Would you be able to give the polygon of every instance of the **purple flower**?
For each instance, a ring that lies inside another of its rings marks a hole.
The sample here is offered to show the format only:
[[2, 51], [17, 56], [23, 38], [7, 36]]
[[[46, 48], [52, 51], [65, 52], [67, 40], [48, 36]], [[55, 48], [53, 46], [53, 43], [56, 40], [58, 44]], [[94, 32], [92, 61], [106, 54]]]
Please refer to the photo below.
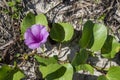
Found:
[[36, 25], [32, 25], [32, 27], [27, 29], [27, 30], [24, 35], [25, 43], [30, 49], [35, 49], [39, 47], [47, 41], [47, 36], [48, 38], [49, 34], [46, 29], [47, 28], [43, 26], [38, 24], [34, 24]]

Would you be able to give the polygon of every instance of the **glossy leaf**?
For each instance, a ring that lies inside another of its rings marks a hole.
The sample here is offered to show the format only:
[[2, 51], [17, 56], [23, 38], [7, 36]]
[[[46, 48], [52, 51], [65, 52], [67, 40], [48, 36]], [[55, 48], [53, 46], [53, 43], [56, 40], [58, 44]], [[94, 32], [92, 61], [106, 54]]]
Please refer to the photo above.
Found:
[[99, 21], [103, 21], [105, 19], [106, 15], [107, 14], [102, 14], [98, 19]]
[[24, 19], [22, 20], [21, 27], [21, 34], [23, 38], [23, 35], [25, 32], [27, 28], [31, 27], [31, 25], [35, 24], [35, 15], [32, 13], [28, 13]]
[[88, 48], [92, 50], [93, 51], [97, 51], [101, 49], [104, 44], [105, 41], [107, 37], [107, 28], [102, 24], [95, 23], [95, 24], [91, 22], [93, 21], [87, 21], [84, 26], [81, 39], [80, 39], [79, 43], [82, 48]]
[[85, 64], [88, 58], [88, 53], [90, 53], [90, 52], [84, 49], [81, 49], [79, 53], [77, 53], [73, 59], [72, 64], [73, 66], [77, 66], [81, 64]]
[[82, 33], [82, 36], [79, 42], [79, 43], [82, 48], [86, 48], [88, 46], [93, 35], [92, 36], [93, 31], [93, 27], [94, 25], [92, 21], [87, 21], [84, 25]]
[[90, 40], [93, 40], [93, 43], [91, 47], [91, 50], [96, 51], [100, 50], [104, 44], [105, 41], [107, 37], [107, 28], [102, 24], [94, 24], [93, 33], [93, 39]]
[[120, 73], [120, 66], [114, 66], [110, 67], [110, 68], [107, 73], [106, 76], [102, 76], [104, 75], [98, 77], [98, 79], [96, 80], [120, 80], [120, 75], [119, 77]]
[[66, 70], [66, 68], [62, 66], [62, 67], [57, 70], [56, 71], [52, 73], [47, 75], [45, 78], [45, 80], [61, 80], [59, 78], [63, 76], [65, 74]]
[[106, 76], [108, 79], [109, 80], [120, 80], [120, 66], [112, 66], [114, 67], [110, 67], [110, 70], [109, 68], [108, 72]]
[[40, 24], [44, 26], [48, 27], [48, 22], [46, 16], [44, 14], [40, 14], [36, 16], [35, 19], [36, 23], [35, 21], [36, 24]]
[[61, 77], [57, 80], [72, 80], [73, 74], [73, 68], [71, 64], [67, 63], [68, 64], [63, 64], [63, 65], [66, 69], [66, 70], [62, 77]]
[[6, 65], [4, 67], [3, 65], [1, 69], [0, 67], [0, 80], [12, 80], [13, 76], [13, 74], [11, 72], [13, 69], [10, 67]]
[[116, 54], [116, 53], [120, 51], [120, 45], [113, 36], [109, 35], [107, 38], [105, 43], [101, 50], [102, 56], [106, 58], [114, 58]]
[[55, 56], [48, 58], [41, 57], [37, 55], [34, 56], [34, 57], [40, 64], [44, 66], [48, 65], [52, 63], [53, 64], [58, 62], [58, 60], [56, 56]]
[[73, 26], [67, 23], [54, 23], [52, 28], [50, 32], [50, 37], [54, 40], [58, 42], [65, 42], [70, 41], [73, 35], [74, 31]]
[[50, 64], [46, 66], [40, 66], [39, 69], [41, 72], [43, 76], [44, 79], [47, 75], [48, 75], [56, 71], [62, 67], [61, 65], [57, 64]]
[[100, 76], [99, 76], [97, 80], [109, 80], [105, 77], [107, 76], [102, 75]]
[[94, 69], [91, 65], [87, 64], [82, 64], [78, 66], [75, 66], [76, 71], [84, 70], [85, 71], [89, 71], [92, 75], [94, 73]]
[[15, 6], [16, 2], [15, 4], [15, 1], [11, 1], [7, 2], [8, 6], [11, 7]]
[[73, 72], [73, 68], [71, 64], [67, 63], [68, 64], [57, 65], [59, 64], [51, 64], [45, 67], [45, 66], [40, 67], [42, 66], [39, 67], [39, 68], [43, 75], [44, 78], [45, 76], [45, 80], [72, 80]]
[[[56, 72], [50, 75], [48, 79], [47, 77], [47, 80], [72, 80], [73, 74], [73, 68], [71, 64], [67, 63], [68, 64], [63, 64], [61, 68]], [[53, 77], [55, 78], [50, 78]]]
[[[0, 80], [19, 80], [23, 78], [24, 76], [25, 75], [21, 72], [20, 74], [20, 70], [17, 68], [12, 68], [6, 65], [5, 65], [1, 67], [0, 70]], [[17, 77], [16, 79], [16, 75], [20, 75]]]
[[20, 80], [26, 76], [20, 71], [19, 71], [15, 73], [13, 77], [13, 80]]
[[32, 13], [31, 12], [27, 14], [24, 18], [21, 24], [21, 32], [22, 38], [24, 33], [25, 33], [26, 29], [30, 27], [34, 24], [38, 24], [48, 27], [48, 24], [46, 16], [44, 14], [40, 14], [36, 16]]
[[20, 3], [22, 1], [20, 0], [16, 0], [16, 2]]

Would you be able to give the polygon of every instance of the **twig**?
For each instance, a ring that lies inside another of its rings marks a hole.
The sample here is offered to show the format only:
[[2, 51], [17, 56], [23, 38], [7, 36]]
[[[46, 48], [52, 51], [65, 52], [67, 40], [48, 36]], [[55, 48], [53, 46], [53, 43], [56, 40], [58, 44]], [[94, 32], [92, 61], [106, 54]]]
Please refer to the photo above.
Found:
[[62, 58], [66, 55], [69, 50], [68, 48], [67, 51], [60, 57], [58, 58], [61, 59]]
[[0, 46], [0, 50], [4, 50], [3, 49], [11, 44], [13, 44], [15, 42], [12, 40], [10, 41], [4, 45], [2, 46]]
[[8, 4], [7, 4], [6, 0], [3, 0], [3, 1], [5, 4], [8, 10], [9, 10]]
[[9, 41], [9, 42], [2, 46], [0, 46], [0, 50], [2, 50], [6, 47], [10, 45], [15, 43], [15, 42], [19, 40], [19, 37], [17, 37], [17, 38]]
[[98, 71], [104, 74], [105, 75], [107, 73], [108, 69], [106, 68], [103, 69], [103, 68], [96, 66], [90, 65]]
[[49, 13], [51, 11], [56, 8], [56, 7], [62, 3], [63, 2], [60, 2], [57, 4], [46, 12], [45, 14]]
[[[86, 2], [86, 4], [84, 1], [82, 5], [78, 5], [78, 7], [77, 4], [79, 3], [75, 3], [74, 5], [77, 5], [75, 6], [74, 7], [76, 8], [73, 8], [73, 6], [71, 6], [68, 8], [70, 9], [69, 12], [75, 12], [73, 11], [77, 10], [88, 7], [89, 6], [94, 5], [89, 3]], [[59, 14], [63, 14], [67, 11], [68, 11], [68, 9], [66, 10], [65, 10], [58, 13]]]

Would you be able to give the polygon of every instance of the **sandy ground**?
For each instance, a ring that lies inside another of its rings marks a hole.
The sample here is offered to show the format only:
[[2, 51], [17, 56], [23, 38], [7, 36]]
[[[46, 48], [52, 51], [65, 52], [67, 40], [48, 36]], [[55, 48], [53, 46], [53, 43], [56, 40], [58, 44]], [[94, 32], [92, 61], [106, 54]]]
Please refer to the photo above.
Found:
[[[60, 60], [65, 60], [69, 57], [70, 61], [74, 57], [75, 53], [79, 51], [78, 41], [81, 35], [81, 31], [83, 27], [83, 24], [89, 19], [95, 22], [99, 22], [99, 17], [104, 14], [106, 15], [103, 21], [107, 27], [111, 28], [112, 32], [116, 35], [116, 37], [120, 42], [120, 8], [119, 6], [120, 2], [117, 0], [111, 0], [113, 1], [107, 0], [61, 0], [23, 0], [21, 4], [23, 8], [21, 12], [20, 13], [20, 18], [16, 20], [12, 19], [11, 18], [9, 14], [6, 14], [1, 11], [7, 8], [6, 2], [5, 0], [1, 0], [0, 3], [0, 10], [1, 8], [0, 15], [0, 54], [1, 52], [0, 57], [2, 58], [2, 62], [1, 60], [0, 64], [4, 64], [6, 63], [12, 65], [14, 59], [14, 55], [16, 55], [16, 53], [21, 54], [23, 54], [31, 52], [32, 51], [25, 46], [23, 41], [19, 41], [18, 39], [20, 35], [20, 23], [25, 15], [30, 11], [36, 14], [44, 13], [47, 17], [49, 21], [50, 24], [56, 22], [68, 22], [72, 24], [75, 30], [75, 37], [74, 35], [72, 42], [71, 40], [71, 44], [67, 43], [66, 44], [62, 44], [61, 50], [59, 51], [62, 53], [58, 56], [61, 57]], [[36, 71], [36, 66], [38, 66], [38, 65], [35, 60], [31, 57], [28, 61], [26, 61], [24, 65], [21, 66], [21, 69], [24, 70], [25, 73], [27, 77], [23, 80], [41, 80], [40, 77]], [[107, 59], [103, 58], [100, 56], [100, 52], [96, 52], [96, 57], [91, 57], [87, 60], [93, 65], [95, 65], [99, 67], [105, 67], [103, 66], [109, 67], [110, 65], [110, 63]], [[84, 72], [75, 73], [73, 80], [97, 80], [97, 76], [103, 74], [95, 69], [94, 75], [91, 75], [87, 72], [84, 73]], [[49, 56], [52, 56], [58, 54], [58, 51], [59, 43], [52, 43], [49, 39], [46, 44], [44, 46], [46, 54], [52, 54]], [[120, 58], [119, 57], [119, 52], [115, 59], [112, 60], [112, 65], [119, 65]], [[38, 50], [38, 53], [42, 52], [41, 51], [40, 47]]]

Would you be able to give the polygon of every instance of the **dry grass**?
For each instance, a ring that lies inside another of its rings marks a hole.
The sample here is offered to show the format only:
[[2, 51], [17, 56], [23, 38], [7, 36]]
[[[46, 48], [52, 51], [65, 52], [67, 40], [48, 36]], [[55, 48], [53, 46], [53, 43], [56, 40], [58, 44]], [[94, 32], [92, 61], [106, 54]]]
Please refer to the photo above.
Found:
[[[77, 31], [79, 31], [81, 30], [83, 25], [85, 22], [85, 21], [89, 19], [94, 21], [95, 22], [101, 22], [99, 19], [100, 16], [105, 15], [104, 19], [101, 21], [112, 30], [110, 31], [113, 32], [115, 34], [119, 41], [120, 41], [120, 6], [119, 8], [120, 2], [117, 0], [98, 0], [98, 2], [94, 0], [62, 0], [47, 0], [43, 1], [37, 0], [24, 0], [18, 5], [22, 7], [22, 8], [18, 14], [19, 15], [18, 19], [12, 18], [12, 15], [15, 14], [15, 13], [12, 8], [8, 6], [7, 1], [9, 0], [1, 0], [0, 3], [0, 58], [2, 59], [0, 63], [3, 64], [12, 64], [15, 59], [16, 61], [16, 55], [17, 53], [24, 54], [29, 52], [32, 50], [30, 50], [25, 46], [23, 41], [20, 41], [20, 24], [23, 18], [28, 11], [30, 11], [36, 14], [43, 13], [47, 16], [50, 24], [55, 22], [67, 22], [72, 23], [76, 31], [76, 35], [77, 33], [78, 35]], [[9, 11], [6, 14], [5, 10]], [[34, 60], [29, 59], [31, 60], [27, 62], [29, 62]], [[28, 74], [28, 78], [30, 78], [29, 76]], [[20, 61], [22, 60], [17, 60]], [[35, 76], [34, 79], [36, 78]], [[50, 26], [52, 25], [48, 25]], [[31, 62], [33, 63], [35, 62]]]

